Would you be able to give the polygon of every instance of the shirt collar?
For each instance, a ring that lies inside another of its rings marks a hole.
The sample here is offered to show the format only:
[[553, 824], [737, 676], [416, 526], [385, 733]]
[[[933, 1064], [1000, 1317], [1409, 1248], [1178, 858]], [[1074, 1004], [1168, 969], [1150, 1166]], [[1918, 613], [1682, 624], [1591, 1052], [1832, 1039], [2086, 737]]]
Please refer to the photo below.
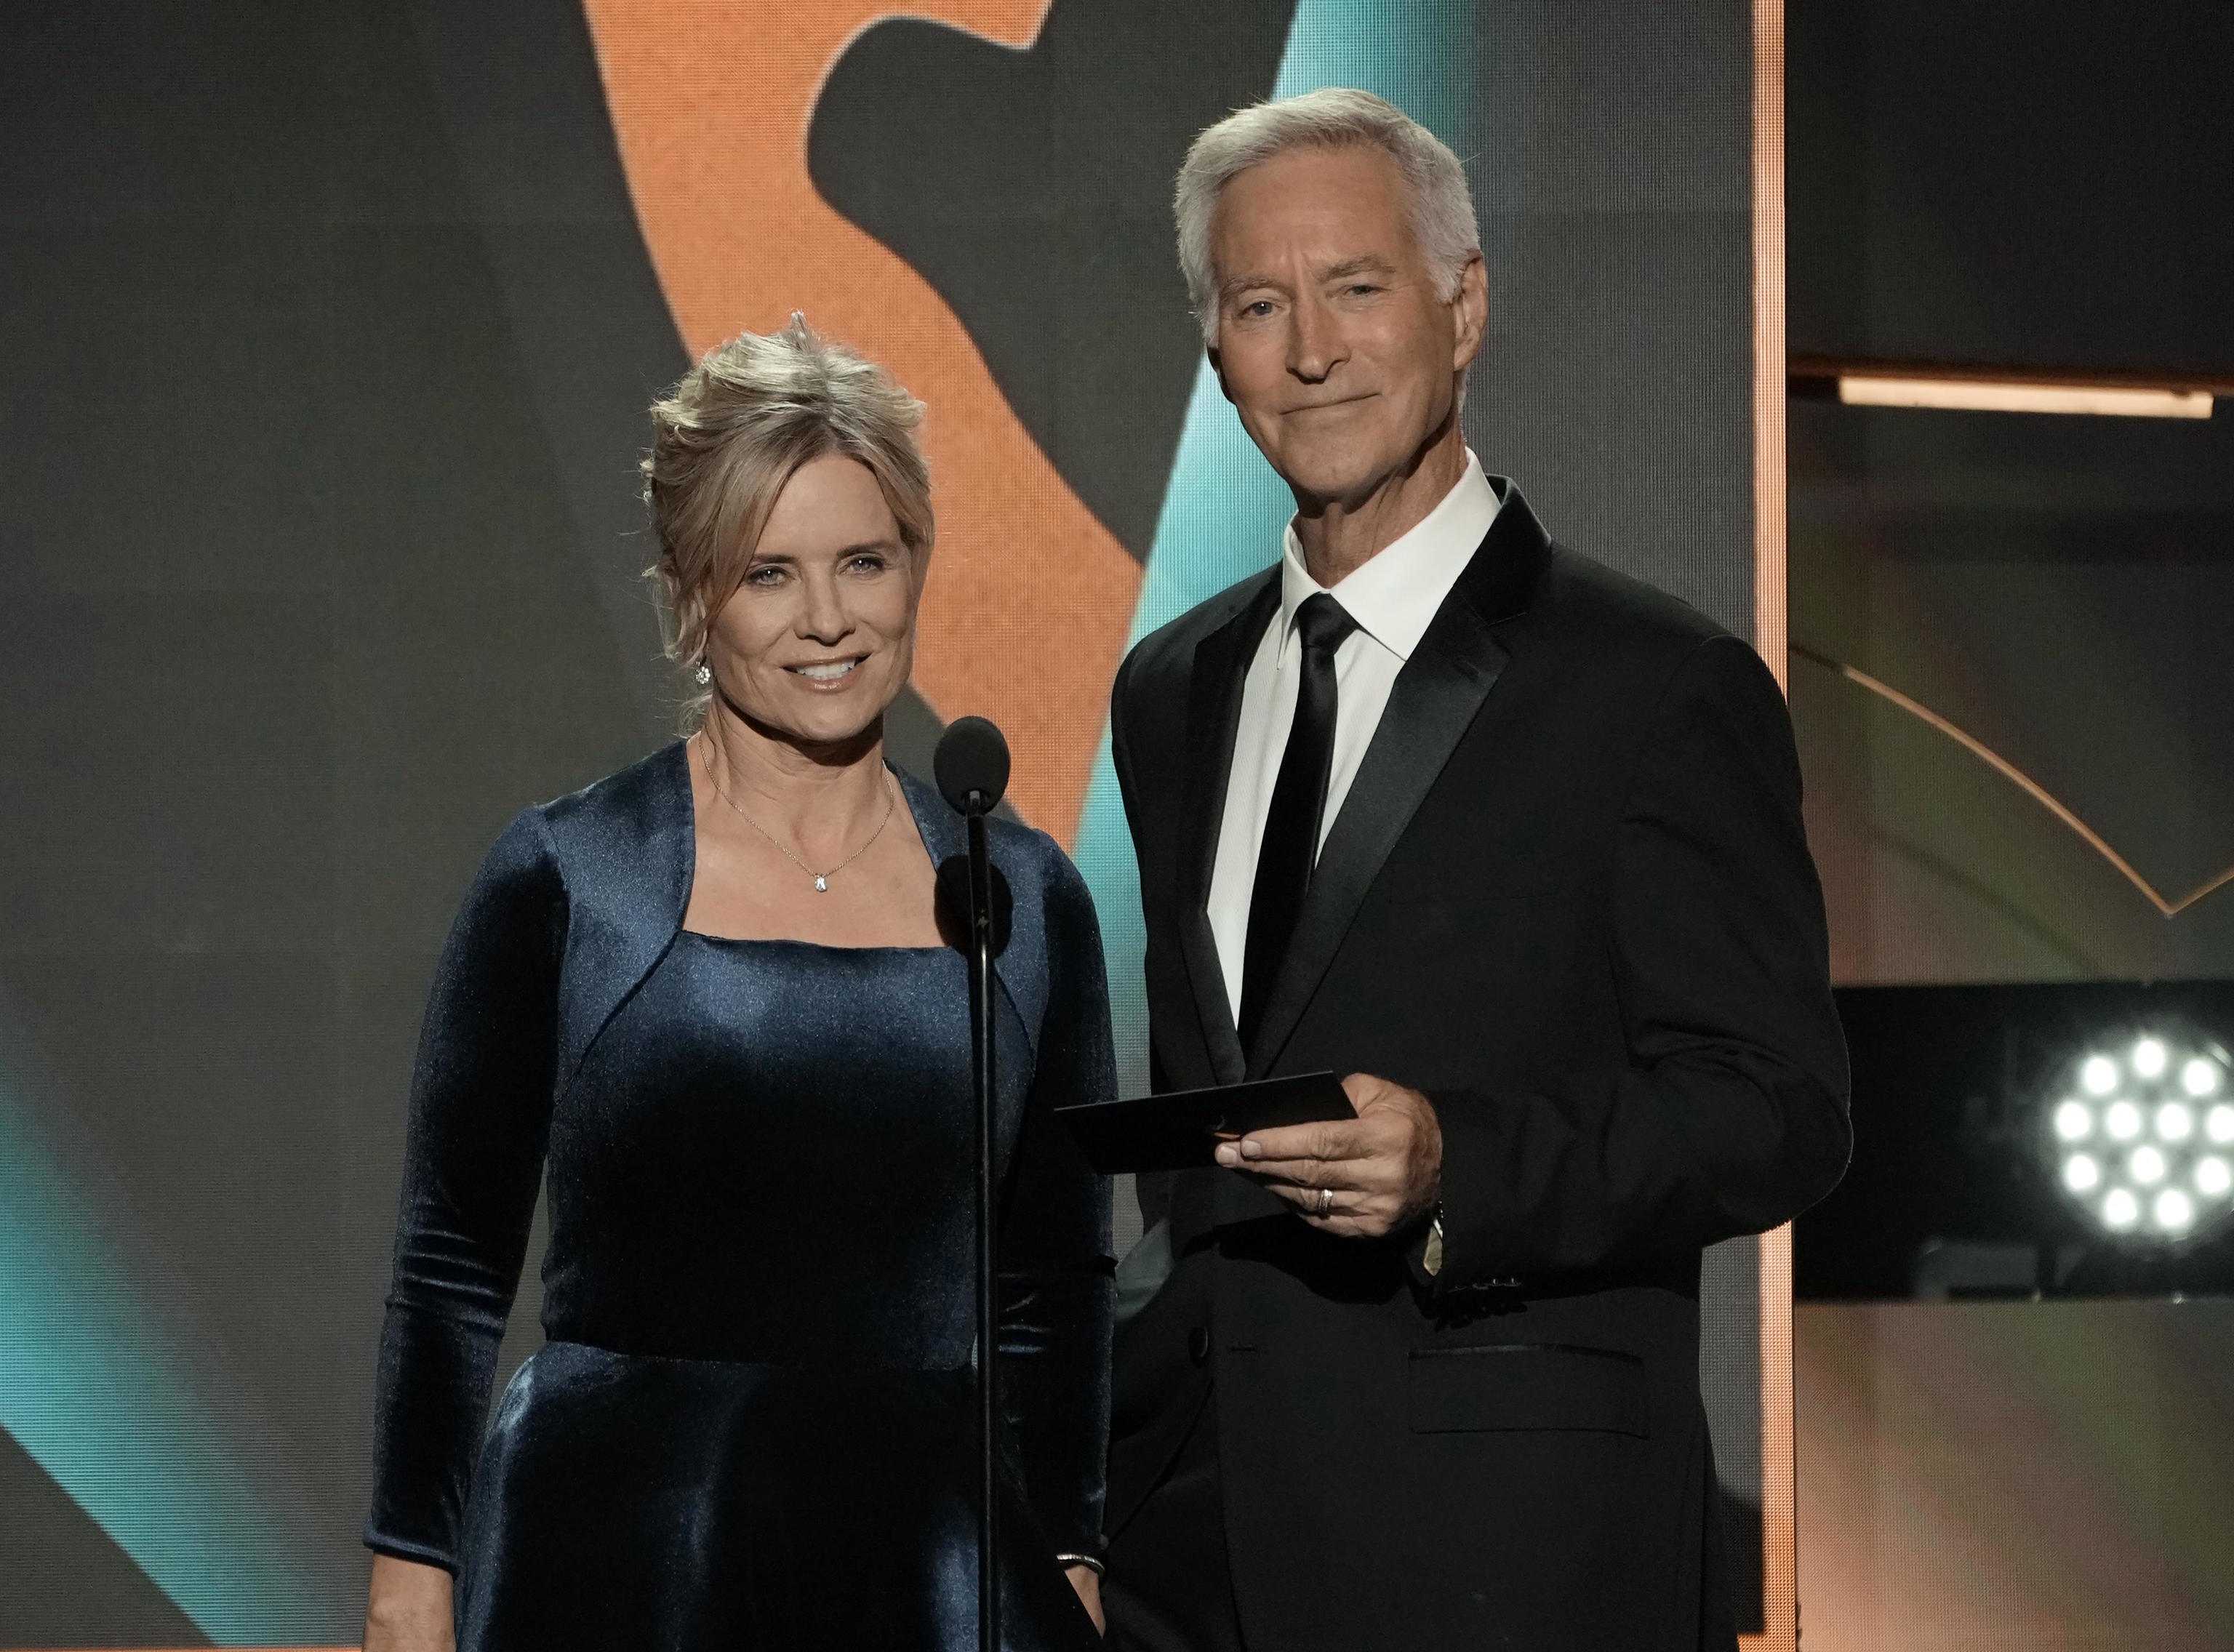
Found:
[[[1501, 503], [1470, 447], [1463, 476], [1424, 519], [1332, 587], [1331, 593], [1361, 628], [1400, 659], [1407, 661], [1487, 532]], [[1307, 572], [1292, 519], [1284, 534], [1281, 588], [1281, 622], [1284, 638], [1303, 602], [1324, 589]]]

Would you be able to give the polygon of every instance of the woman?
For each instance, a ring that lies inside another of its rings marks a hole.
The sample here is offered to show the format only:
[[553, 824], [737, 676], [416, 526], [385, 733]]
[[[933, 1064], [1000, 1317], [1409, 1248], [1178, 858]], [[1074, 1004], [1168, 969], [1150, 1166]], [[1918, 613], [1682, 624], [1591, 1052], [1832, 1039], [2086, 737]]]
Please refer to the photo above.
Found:
[[[415, 1077], [396, 1262], [380, 1360], [367, 1652], [466, 1649], [975, 1648], [977, 1634], [972, 1385], [973, 1133], [966, 967], [940, 903], [935, 866], [963, 849], [963, 824], [934, 791], [885, 766], [882, 719], [907, 682], [933, 526], [916, 404], [878, 369], [814, 337], [798, 317], [777, 336], [744, 336], [710, 354], [656, 407], [647, 490], [674, 647], [703, 689], [690, 737], [578, 793], [523, 813], [498, 841], [467, 899], [437, 975]], [[1094, 1645], [1111, 1310], [1108, 1193], [1047, 1111], [1114, 1092], [1107, 1005], [1095, 917], [1077, 871], [1044, 834], [995, 820], [992, 855], [1013, 897], [1009, 937], [996, 965], [1002, 1174], [1004, 1640], [1016, 1649]], [[548, 1179], [544, 1346], [517, 1374], [480, 1439], [497, 1348], [522, 1261], [539, 1172]]]

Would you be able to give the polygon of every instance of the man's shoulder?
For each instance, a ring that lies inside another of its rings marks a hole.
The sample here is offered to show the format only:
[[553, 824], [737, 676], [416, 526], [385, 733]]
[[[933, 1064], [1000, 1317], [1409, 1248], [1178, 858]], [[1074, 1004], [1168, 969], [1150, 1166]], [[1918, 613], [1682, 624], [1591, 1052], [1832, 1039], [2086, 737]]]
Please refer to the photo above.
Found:
[[1257, 601], [1279, 577], [1277, 563], [1225, 589], [1146, 636], [1129, 651], [1120, 672], [1120, 682], [1145, 682], [1160, 678], [1166, 672], [1176, 670], [1183, 677], [1191, 671], [1196, 645], [1226, 625]]
[[1591, 685], [1581, 699], [1621, 715], [1659, 715], [1673, 696], [1702, 696], [1714, 703], [1784, 715], [1781, 691], [1767, 663], [1751, 643], [1679, 598], [1569, 549], [1558, 547], [1530, 615], [1531, 629], [1547, 648], [1564, 681]]
[[1555, 545], [1531, 612], [1548, 635], [1588, 647], [1604, 663], [1626, 659], [1642, 665], [1681, 660], [1708, 641], [1730, 636], [1727, 629], [1685, 601], [1643, 580], [1622, 572], [1562, 543]]

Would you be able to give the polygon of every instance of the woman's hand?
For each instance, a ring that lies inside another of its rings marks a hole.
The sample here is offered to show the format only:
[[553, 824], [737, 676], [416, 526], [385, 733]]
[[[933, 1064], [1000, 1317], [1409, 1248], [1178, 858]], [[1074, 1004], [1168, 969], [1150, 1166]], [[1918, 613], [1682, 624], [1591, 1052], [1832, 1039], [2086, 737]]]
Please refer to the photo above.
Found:
[[[1076, 1565], [1066, 1568], [1066, 1575], [1098, 1631], [1106, 1635], [1107, 1628], [1101, 1598], [1099, 1574], [1088, 1566]], [[364, 1652], [374, 1652], [369, 1642]]]
[[363, 1652], [454, 1652], [452, 1577], [441, 1568], [377, 1553], [373, 1561]]

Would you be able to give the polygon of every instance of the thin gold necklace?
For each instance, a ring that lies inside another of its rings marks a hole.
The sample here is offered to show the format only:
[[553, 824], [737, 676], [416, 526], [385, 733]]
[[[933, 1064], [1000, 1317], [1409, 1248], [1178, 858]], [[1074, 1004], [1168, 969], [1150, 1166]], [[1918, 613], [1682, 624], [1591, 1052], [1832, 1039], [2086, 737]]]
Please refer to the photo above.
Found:
[[[828, 892], [828, 879], [852, 865], [875, 843], [892, 817], [893, 804], [890, 785], [885, 785], [886, 808], [878, 825], [862, 846], [827, 872], [817, 872], [730, 798], [715, 774], [710, 761], [711, 738], [706, 738], [707, 750], [701, 753], [701, 761], [711, 785], [722, 801], [810, 878], [817, 892]], [[695, 738], [705, 737], [702, 730]]]

